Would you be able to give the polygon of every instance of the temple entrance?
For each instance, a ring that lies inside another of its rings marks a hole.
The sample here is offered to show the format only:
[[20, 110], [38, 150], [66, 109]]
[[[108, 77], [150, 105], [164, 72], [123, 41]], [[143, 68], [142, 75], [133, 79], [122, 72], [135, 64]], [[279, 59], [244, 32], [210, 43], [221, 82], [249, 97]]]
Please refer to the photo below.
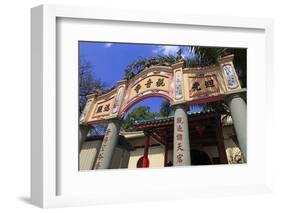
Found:
[[134, 103], [127, 111], [127, 112], [124, 116], [121, 128], [121, 133], [126, 135], [128, 137], [132, 137], [137, 134], [140, 137], [130, 141], [130, 145], [135, 149], [131, 153], [131, 158], [129, 162], [129, 167], [134, 167], [136, 164], [136, 168], [159, 167], [163, 167], [165, 160], [165, 144], [167, 143], [168, 137], [164, 138], [163, 132], [156, 128], [146, 129], [141, 129], [135, 126], [136, 124], [141, 123], [145, 121], [151, 121], [156, 120], [160, 118], [165, 118], [169, 117], [172, 112], [170, 108], [170, 103], [168, 99], [161, 97], [156, 96], [152, 97], [149, 97]]
[[[186, 66], [185, 62], [180, 56], [173, 64], [145, 66], [140, 72], [130, 77], [120, 80], [115, 87], [105, 93], [94, 92], [87, 96], [87, 101], [80, 118], [80, 134], [79, 145], [84, 151], [83, 144], [88, 129], [93, 125], [105, 123], [107, 127], [100, 145], [94, 151], [94, 159], [91, 163], [93, 169], [122, 168], [136, 168], [197, 165], [220, 164], [227, 164], [231, 156], [227, 157], [225, 143], [231, 149], [235, 148], [233, 141], [237, 139], [244, 162], [246, 162], [246, 103], [244, 99], [247, 90], [242, 89], [232, 62], [233, 55], [226, 56], [218, 59], [218, 63], [211, 66], [191, 68]], [[159, 114], [152, 116], [147, 112], [148, 108], [143, 108], [135, 113], [138, 120], [125, 117], [131, 108], [140, 102], [155, 97], [167, 99], [169, 114]], [[226, 122], [223, 127], [222, 117], [230, 114], [234, 119]], [[205, 106], [198, 110], [193, 110], [197, 106]], [[88, 159], [85, 153], [80, 159]]]
[[[225, 153], [225, 148], [223, 142], [222, 127], [220, 118], [221, 114], [217, 112], [197, 106], [192, 106], [187, 112], [189, 117], [188, 126], [189, 137], [191, 165], [227, 164], [227, 157]], [[146, 120], [145, 118], [134, 123], [134, 130], [143, 132], [144, 136], [145, 136], [140, 143], [132, 142], [131, 145], [138, 144], [135, 148], [142, 148], [146, 156], [149, 158], [149, 154], [151, 150], [155, 150], [157, 146], [161, 149], [164, 156], [162, 166], [168, 167], [174, 165], [174, 163], [178, 158], [174, 157], [174, 152], [183, 149], [183, 147], [177, 145], [175, 148], [174, 139], [174, 125], [175, 121], [174, 116], [175, 112], [171, 111], [168, 117], [159, 117]], [[149, 160], [153, 165], [153, 158]], [[150, 166], [142, 166], [146, 168]]]

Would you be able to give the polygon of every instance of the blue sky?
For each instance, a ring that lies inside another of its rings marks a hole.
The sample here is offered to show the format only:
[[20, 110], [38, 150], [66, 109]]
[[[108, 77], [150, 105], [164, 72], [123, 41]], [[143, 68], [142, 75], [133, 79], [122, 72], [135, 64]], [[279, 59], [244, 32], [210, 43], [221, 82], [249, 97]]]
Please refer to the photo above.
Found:
[[[95, 78], [100, 80], [105, 83], [105, 87], [109, 88], [115, 85], [117, 81], [123, 79], [124, 75], [124, 71], [127, 66], [132, 63], [136, 60], [140, 58], [148, 58], [152, 56], [159, 55], [176, 55], [176, 52], [182, 47], [182, 56], [186, 58], [192, 56], [187, 46], [165, 45], [157, 45], [135, 44], [114, 43], [96, 42], [87, 42], [81, 41], [79, 43], [80, 59], [80, 63], [87, 62], [92, 66], [92, 70]], [[151, 98], [140, 102], [132, 108], [143, 105], [150, 106], [152, 112], [160, 111], [159, 110], [160, 103], [164, 100], [161, 98]]]

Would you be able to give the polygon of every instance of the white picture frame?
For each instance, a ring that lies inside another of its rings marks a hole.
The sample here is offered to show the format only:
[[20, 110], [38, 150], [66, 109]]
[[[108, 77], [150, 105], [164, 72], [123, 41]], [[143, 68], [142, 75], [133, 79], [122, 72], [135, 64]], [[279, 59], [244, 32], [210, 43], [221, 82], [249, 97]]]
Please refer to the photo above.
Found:
[[[217, 184], [202, 184], [201, 179], [198, 175], [212, 172], [214, 168], [196, 167], [197, 181], [196, 175], [191, 178], [193, 187], [186, 182], [182, 182], [182, 186], [170, 184], [163, 189], [156, 184], [145, 197], [144, 191], [134, 193], [134, 188], [130, 185], [117, 188], [111, 193], [105, 193], [112, 189], [105, 186], [106, 191], [99, 187], [96, 192], [92, 192], [93, 186], [88, 189], [92, 193], [86, 193], [86, 187], [81, 186], [81, 191], [77, 194], [59, 192], [60, 185], [66, 179], [61, 179], [64, 164], [59, 163], [62, 148], [58, 144], [58, 133], [57, 128], [58, 116], [58, 89], [62, 79], [58, 79], [57, 42], [58, 30], [58, 22], [60, 18], [71, 20], [77, 19], [90, 21], [94, 20], [105, 21], [117, 21], [121, 23], [150, 24], [171, 28], [175, 26], [195, 26], [205, 30], [212, 29], [222, 29], [228, 31], [256, 31], [260, 36], [264, 52], [261, 54], [249, 52], [260, 59], [261, 66], [259, 69], [258, 76], [250, 75], [248, 95], [253, 104], [257, 103], [256, 97], [252, 88], [259, 92], [262, 103], [250, 113], [249, 120], [254, 126], [255, 121], [251, 114], [263, 109], [274, 101], [268, 96], [270, 89], [274, 87], [270, 82], [270, 76], [273, 72], [273, 21], [269, 19], [264, 19], [233, 17], [223, 17], [169, 13], [165, 14], [142, 11], [127, 11], [107, 9], [66, 6], [43, 5], [31, 9], [31, 18], [32, 28], [31, 32], [32, 76], [32, 99], [31, 108], [32, 116], [31, 121], [32, 125], [31, 144], [31, 203], [44, 208], [65, 206], [88, 205], [104, 203], [129, 202], [135, 202], [143, 200], [155, 200], [174, 199], [203, 196], [248, 194], [270, 192], [271, 184], [271, 175], [268, 157], [268, 152], [262, 157], [267, 159], [259, 166], [251, 159], [251, 153], [260, 152], [263, 147], [268, 148], [269, 141], [266, 140], [269, 126], [264, 125], [256, 126], [258, 135], [247, 139], [257, 141], [257, 147], [249, 146], [249, 155], [248, 164], [237, 167], [228, 168], [221, 166], [215, 168], [215, 174], [210, 175]], [[191, 169], [185, 168], [156, 169], [142, 170], [143, 179], [148, 180], [152, 176], [162, 175], [166, 178], [174, 179], [180, 175], [185, 178], [189, 176]], [[99, 178], [95, 181], [109, 180], [105, 178], [117, 176], [117, 180], [125, 179], [130, 184], [130, 177], [138, 178], [140, 171], [103, 171], [96, 173]], [[215, 181], [226, 169], [229, 174], [239, 174], [237, 182]], [[92, 173], [82, 172], [84, 180], [89, 181], [87, 177], [95, 178]], [[74, 178], [68, 177], [69, 184], [75, 185]], [[258, 175], [262, 175], [251, 182], [252, 175]], [[257, 89], [253, 84], [253, 80], [260, 83]], [[249, 70], [255, 69], [254, 64], [250, 63]], [[144, 183], [140, 183], [140, 188], [147, 189]], [[263, 127], [265, 132], [259, 132]], [[261, 117], [261, 121], [268, 118]], [[249, 174], [249, 170], [253, 171], [253, 174]], [[245, 175], [245, 181], [241, 176]], [[110, 183], [109, 186], [115, 187]], [[116, 192], [117, 189], [121, 192]]]

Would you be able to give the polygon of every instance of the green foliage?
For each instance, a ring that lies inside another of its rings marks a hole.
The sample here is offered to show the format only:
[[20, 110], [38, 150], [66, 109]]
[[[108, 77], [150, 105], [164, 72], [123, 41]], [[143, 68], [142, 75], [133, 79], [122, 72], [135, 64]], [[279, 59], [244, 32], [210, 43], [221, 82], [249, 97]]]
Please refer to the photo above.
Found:
[[150, 107], [148, 106], [140, 106], [136, 108], [129, 113], [128, 114], [124, 121], [123, 129], [127, 130], [131, 129], [136, 121], [146, 120], [149, 119], [153, 119], [157, 117], [168, 117], [171, 111], [170, 106], [169, 108], [170, 104], [168, 101], [163, 101], [160, 106], [160, 111], [158, 112], [150, 112]]
[[136, 108], [129, 113], [124, 121], [124, 129], [128, 129], [132, 128], [135, 121], [148, 119], [153, 118], [153, 113], [150, 112], [150, 107], [146, 106], [141, 106]]
[[127, 66], [125, 70], [124, 78], [126, 79], [130, 79], [143, 70], [147, 67], [149, 67], [153, 65], [160, 65], [158, 66], [165, 65], [170, 65], [177, 62], [176, 57], [171, 55], [167, 56], [158, 55], [148, 58], [140, 58], [135, 61]]
[[159, 55], [155, 57], [155, 58], [159, 60], [159, 64], [161, 65], [168, 64], [170, 65], [176, 63], [177, 61], [176, 57], [172, 55]]
[[[246, 73], [246, 66], [247, 68], [246, 59], [246, 49], [238, 48], [203, 47], [195, 46], [188, 47], [193, 56], [192, 58], [184, 59], [185, 67], [202, 67], [217, 63], [217, 59], [227, 55], [234, 54], [234, 60], [233, 62], [235, 67], [242, 87], [246, 88], [247, 84], [246, 79], [247, 78]], [[169, 66], [177, 62], [177, 57], [173, 55], [159, 55], [148, 58], [141, 58], [128, 65], [125, 71], [125, 79], [130, 79], [143, 70], [147, 67], [154, 65], [165, 66]]]
[[211, 64], [217, 63], [217, 59], [221, 56], [228, 53], [225, 52], [229, 52], [230, 53], [228, 48], [219, 48], [211, 47], [213, 48], [207, 47], [191, 46], [190, 49], [192, 53], [195, 57], [195, 59], [197, 62], [198, 66], [207, 66]]
[[247, 63], [247, 51], [246, 49], [238, 48], [215, 48], [205, 47], [191, 46], [190, 49], [196, 59], [195, 60], [197, 64], [197, 66], [207, 66], [211, 64], [217, 63], [217, 59], [224, 56], [232, 54], [234, 55], [234, 58], [233, 63], [240, 81], [242, 87], [245, 88], [247, 87], [247, 74], [246, 70], [247, 66], [246, 61]]
[[[217, 63], [217, 59], [224, 56], [232, 54], [234, 55], [234, 58], [233, 63], [239, 79], [242, 88], [246, 88], [247, 86], [247, 74], [246, 70], [247, 66], [246, 61], [247, 63], [246, 55], [247, 57], [247, 53], [246, 49], [238, 48], [213, 48], [195, 47], [191, 47], [191, 51], [198, 57], [199, 61], [201, 61], [203, 65], [207, 65]], [[214, 110], [223, 114], [229, 115], [230, 114], [229, 107], [223, 102], [212, 102], [212, 103], [205, 104], [204, 109], [210, 109]]]
[[166, 100], [162, 102], [160, 106], [160, 113], [159, 113], [161, 117], [168, 117], [170, 114], [172, 110], [171, 111], [170, 102]]
[[230, 111], [228, 106], [223, 102], [209, 102], [211, 103], [207, 103], [203, 105], [203, 109], [206, 110], [213, 110], [213, 111], [221, 113], [221, 114], [230, 115]]
[[138, 59], [132, 63], [127, 66], [125, 70], [125, 79], [129, 79], [133, 77], [135, 74], [139, 72], [145, 68], [145, 64], [147, 60], [147, 59], [144, 58], [140, 58]]
[[240, 48], [242, 49], [233, 49], [234, 58], [233, 63], [235, 67], [238, 77], [240, 81], [241, 87], [246, 88], [247, 86], [247, 71], [246, 73], [247, 65], [247, 51], [248, 50]]

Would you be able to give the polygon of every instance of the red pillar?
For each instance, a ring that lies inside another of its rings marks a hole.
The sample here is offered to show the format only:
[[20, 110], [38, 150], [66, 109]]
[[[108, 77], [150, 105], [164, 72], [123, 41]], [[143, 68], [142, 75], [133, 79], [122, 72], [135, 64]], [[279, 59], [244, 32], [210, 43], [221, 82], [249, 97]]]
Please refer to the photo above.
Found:
[[146, 168], [149, 167], [148, 151], [149, 147], [149, 143], [150, 137], [148, 132], [146, 135], [146, 140], [144, 148], [144, 151], [142, 164], [142, 168]]

